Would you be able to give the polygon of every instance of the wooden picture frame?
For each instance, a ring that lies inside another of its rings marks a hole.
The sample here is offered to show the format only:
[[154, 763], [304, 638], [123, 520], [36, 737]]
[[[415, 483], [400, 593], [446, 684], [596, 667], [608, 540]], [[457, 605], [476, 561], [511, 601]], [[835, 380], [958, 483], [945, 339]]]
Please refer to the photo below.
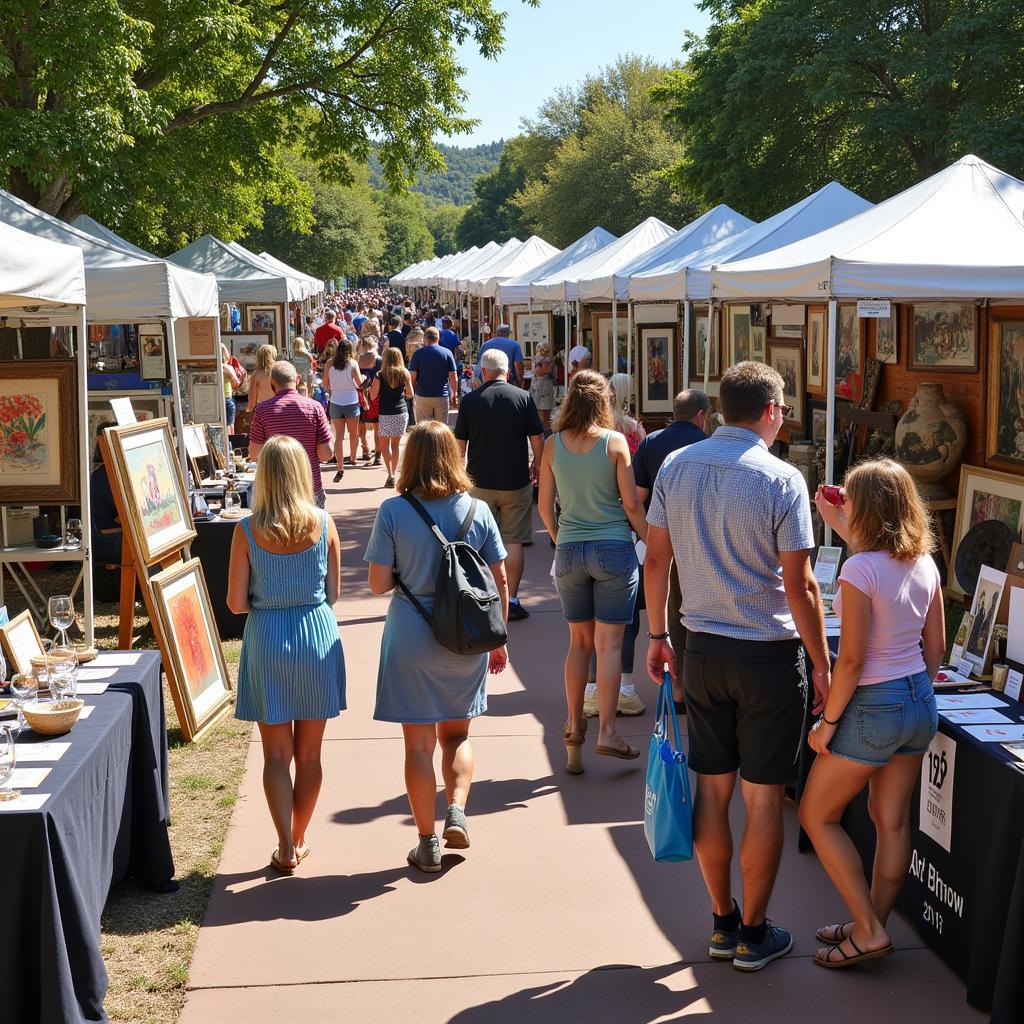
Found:
[[756, 322], [752, 311], [754, 307], [733, 305], [728, 307], [728, 354], [727, 363], [729, 367], [746, 360], [766, 362], [766, 331], [763, 322]]
[[[706, 306], [702, 311], [694, 309], [691, 314], [691, 339], [689, 357], [689, 379], [692, 387], [703, 388], [704, 378], [704, 354], [710, 344], [711, 321]], [[722, 375], [721, 338], [716, 336], [715, 344], [710, 346], [710, 364], [708, 376], [709, 383], [720, 381]]]
[[282, 324], [282, 309], [280, 304], [246, 304], [244, 322], [248, 333], [269, 333], [271, 342], [278, 350], [279, 354], [283, 351]]
[[214, 318], [188, 318], [175, 321], [175, 341], [178, 359], [216, 360], [216, 322]]
[[809, 394], [819, 397], [827, 397], [827, 312], [823, 309], [815, 309], [808, 312], [807, 341], [806, 388]]
[[229, 352], [236, 358], [250, 376], [256, 370], [256, 355], [260, 347], [265, 344], [275, 345], [271, 331], [261, 330], [231, 333], [225, 336], [225, 340], [229, 342]]
[[159, 562], [196, 538], [185, 482], [167, 419], [158, 419], [140, 423], [111, 427], [106, 430], [107, 445], [110, 458], [108, 469], [111, 484], [120, 500], [123, 527], [132, 537], [137, 559], [142, 564], [148, 566]]
[[152, 577], [152, 606], [155, 613], [154, 623], [174, 704], [185, 740], [191, 741], [199, 737], [230, 705], [231, 683], [200, 560], [194, 558], [170, 567]]
[[516, 312], [512, 314], [513, 336], [519, 343], [524, 355], [524, 364], [531, 367], [535, 345], [545, 344], [549, 354], [553, 356], [553, 314], [551, 310], [527, 312]]
[[625, 371], [628, 364], [629, 326], [626, 311], [624, 307], [617, 319], [618, 344], [617, 349], [617, 360], [612, 357], [612, 329], [613, 319], [610, 313], [592, 313], [592, 367], [607, 375]]
[[976, 466], [961, 465], [949, 570], [946, 589], [958, 595], [964, 593], [956, 578], [955, 568], [958, 548], [964, 536], [977, 523], [993, 519], [1000, 519], [1019, 537], [1024, 520], [1024, 477]]
[[978, 313], [974, 303], [948, 303], [921, 303], [910, 306], [910, 334], [907, 346], [907, 369], [912, 370], [926, 370], [930, 372], [950, 372], [971, 373], [979, 371]]
[[640, 411], [645, 414], [671, 413], [674, 399], [674, 355], [676, 344], [677, 324], [642, 324], [638, 326], [639, 342], [640, 396]]
[[141, 377], [144, 380], [166, 380], [168, 376], [167, 361], [167, 345], [162, 325], [140, 325], [138, 336], [139, 364]]
[[1024, 320], [1018, 318], [1003, 320], [993, 318], [990, 326], [989, 369], [987, 384], [987, 413], [986, 460], [1012, 469], [1024, 470]]
[[41, 639], [30, 611], [25, 610], [6, 623], [0, 626], [0, 645], [10, 668], [10, 673], [32, 674], [31, 658], [41, 656], [44, 652]]
[[77, 368], [75, 360], [43, 360], [0, 361], [0, 504], [74, 504], [80, 496]]
[[894, 306], [890, 317], [874, 319], [874, 344], [875, 358], [884, 364], [890, 365], [898, 363], [898, 317]]
[[785, 384], [783, 395], [783, 403], [793, 407], [793, 413], [785, 419], [785, 424], [792, 429], [803, 430], [805, 421], [804, 406], [805, 402], [804, 379], [804, 364], [805, 352], [802, 343], [769, 341], [767, 354], [768, 364], [782, 375]]
[[857, 402], [862, 394], [865, 360], [865, 338], [861, 320], [857, 315], [857, 304], [839, 304], [837, 312], [836, 337], [836, 397]]

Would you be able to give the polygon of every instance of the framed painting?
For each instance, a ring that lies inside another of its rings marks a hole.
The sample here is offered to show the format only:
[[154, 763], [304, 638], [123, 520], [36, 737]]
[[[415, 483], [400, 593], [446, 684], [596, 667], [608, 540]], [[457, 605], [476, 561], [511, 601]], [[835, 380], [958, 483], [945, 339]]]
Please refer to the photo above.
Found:
[[836, 376], [836, 396], [854, 401], [859, 399], [862, 392], [865, 354], [863, 335], [855, 304], [843, 304], [838, 306], [835, 378]]
[[763, 324], [753, 322], [750, 306], [730, 306], [728, 319], [729, 325], [728, 365], [733, 366], [742, 361], [749, 360], [764, 362], [766, 357], [765, 344], [766, 333]]
[[803, 340], [803, 326], [798, 324], [780, 324], [772, 326], [772, 335], [777, 338]]
[[0, 626], [0, 645], [3, 649], [7, 661], [11, 667], [11, 673], [30, 674], [32, 670], [31, 659], [44, 653], [41, 639], [30, 612], [25, 610], [6, 623]]
[[166, 340], [161, 325], [149, 325], [145, 327], [140, 327], [138, 344], [139, 350], [139, 360], [141, 376], [143, 380], [164, 380], [168, 377]]
[[175, 321], [175, 339], [178, 358], [203, 359], [215, 360], [216, 356], [216, 321], [212, 318], [189, 318]]
[[215, 461], [218, 469], [228, 469], [229, 444], [226, 431], [222, 423], [206, 423], [205, 425], [210, 453]]
[[705, 363], [709, 356], [708, 377], [709, 382], [720, 380], [722, 374], [720, 344], [711, 344], [710, 335], [710, 319], [705, 309], [703, 316], [695, 312], [692, 322], [689, 361], [689, 375], [691, 386], [703, 389], [705, 373]]
[[238, 360], [245, 369], [250, 376], [256, 369], [256, 356], [260, 347], [265, 344], [274, 344], [272, 332], [265, 330], [257, 330], [241, 333], [231, 333], [224, 337], [229, 341], [229, 350]]
[[123, 512], [122, 523], [131, 535], [139, 561], [149, 567], [193, 540], [196, 535], [191, 515], [185, 484], [168, 421], [160, 419], [146, 422], [109, 428], [106, 433], [111, 464], [108, 468], [112, 486], [118, 492]]
[[0, 361], [0, 504], [72, 504], [79, 500], [79, 451], [78, 397], [75, 360], [45, 360]]
[[812, 310], [808, 316], [807, 359], [807, 389], [811, 394], [821, 397], [827, 396], [826, 359], [826, 312], [822, 310]]
[[184, 737], [188, 742], [199, 736], [229, 706], [231, 685], [200, 561], [194, 558], [161, 571], [151, 579], [156, 629], [175, 706]]
[[116, 425], [116, 419], [110, 405], [110, 397], [129, 397], [137, 421], [147, 421], [165, 415], [166, 396], [156, 395], [125, 395], [121, 393], [98, 393], [94, 392], [89, 394], [87, 405], [87, 428], [90, 452], [93, 463], [102, 461], [97, 446], [99, 435], [105, 427]]
[[269, 343], [281, 350], [281, 307], [277, 305], [246, 305], [246, 326], [250, 332], [268, 332], [270, 336]]
[[988, 396], [988, 432], [986, 454], [988, 460], [1011, 468], [1024, 469], [1024, 321], [997, 321], [992, 324], [989, 351]]
[[218, 384], [216, 374], [205, 372], [190, 372], [187, 378], [187, 385], [182, 391], [187, 394], [189, 419], [197, 423], [220, 423], [224, 414], [224, 403], [223, 386]]
[[532, 360], [535, 347], [539, 345], [546, 345], [549, 354], [553, 354], [553, 315], [551, 311], [537, 311], [535, 312], [517, 312], [513, 314], [513, 332], [515, 339], [519, 342], [526, 360]]
[[646, 325], [639, 326], [640, 346], [640, 369], [641, 413], [671, 413], [674, 398], [672, 364], [676, 331], [676, 325]]
[[768, 346], [768, 364], [782, 376], [784, 382], [783, 403], [792, 407], [792, 411], [785, 421], [786, 425], [794, 429], [803, 430], [805, 420], [804, 411], [804, 350], [802, 344], [786, 342], [770, 342]]
[[924, 369], [932, 371], [965, 372], [976, 372], [978, 368], [977, 312], [974, 303], [928, 303], [911, 306], [911, 335], [908, 346], [907, 364], [909, 369]]
[[[995, 471], [976, 466], [963, 465], [961, 469], [950, 565], [955, 566], [959, 546], [965, 535], [978, 524], [996, 519], [1005, 524], [1015, 536], [1019, 538], [1024, 510], [1024, 478], [1017, 475]], [[950, 571], [946, 588], [957, 594], [965, 593], [956, 578], [956, 573]]]
[[827, 409], [813, 408], [811, 413], [812, 419], [812, 441], [815, 445], [820, 444], [825, 444], [827, 439]]
[[895, 315], [874, 320], [875, 342], [875, 358], [884, 364], [896, 364], [898, 360], [897, 319]]
[[604, 374], [627, 373], [628, 359], [628, 321], [625, 308], [617, 319], [617, 339], [613, 350], [612, 333], [613, 321], [610, 313], [592, 313], [592, 334], [595, 356], [594, 367]]

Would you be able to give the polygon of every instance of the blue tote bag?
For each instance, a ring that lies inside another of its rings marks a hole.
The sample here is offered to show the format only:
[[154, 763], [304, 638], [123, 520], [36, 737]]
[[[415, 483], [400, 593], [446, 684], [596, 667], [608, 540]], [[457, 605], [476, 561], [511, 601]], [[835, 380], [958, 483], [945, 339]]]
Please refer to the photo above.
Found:
[[[659, 692], [655, 728], [649, 744], [645, 800], [644, 833], [654, 859], [660, 862], [674, 862], [690, 860], [693, 854], [692, 806], [686, 756], [682, 749], [678, 721], [670, 695], [670, 680], [667, 672]], [[670, 719], [675, 744], [666, 735]]]

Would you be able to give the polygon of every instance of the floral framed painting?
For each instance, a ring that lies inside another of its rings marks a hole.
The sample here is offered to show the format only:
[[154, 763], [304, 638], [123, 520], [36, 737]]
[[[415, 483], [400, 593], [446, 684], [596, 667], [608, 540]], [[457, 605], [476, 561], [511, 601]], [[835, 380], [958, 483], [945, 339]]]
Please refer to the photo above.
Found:
[[774, 342], [768, 344], [768, 364], [782, 376], [784, 382], [783, 395], [783, 403], [791, 407], [792, 411], [785, 421], [786, 425], [795, 429], [802, 430], [804, 426], [804, 351], [802, 343]]
[[1017, 320], [994, 320], [992, 324], [989, 351], [988, 398], [988, 430], [986, 454], [988, 461], [1019, 470], [1024, 469], [1024, 322]]
[[640, 367], [641, 413], [671, 413], [674, 395], [673, 384], [673, 354], [676, 331], [676, 325], [645, 325], [640, 325]]
[[826, 360], [826, 311], [822, 309], [809, 311], [807, 333], [807, 363], [806, 384], [808, 392], [819, 397], [825, 397], [827, 393]]
[[45, 360], [0, 361], [0, 504], [70, 504], [79, 500], [79, 440], [77, 370], [75, 360]]
[[976, 372], [978, 368], [977, 310], [973, 303], [927, 303], [914, 305], [911, 310], [911, 334], [907, 348], [908, 369], [951, 372]]
[[122, 524], [128, 529], [138, 560], [147, 567], [177, 551], [196, 537], [183, 475], [167, 419], [107, 428], [105, 433], [110, 459], [108, 474], [122, 509]]
[[749, 306], [729, 306], [728, 310], [729, 334], [728, 365], [733, 366], [740, 362], [748, 360], [764, 362], [766, 358], [766, 330], [763, 323], [755, 323]]
[[185, 740], [194, 740], [229, 706], [231, 685], [200, 561], [195, 558], [164, 570], [151, 579], [155, 620], [154, 625], [160, 645], [175, 707]]

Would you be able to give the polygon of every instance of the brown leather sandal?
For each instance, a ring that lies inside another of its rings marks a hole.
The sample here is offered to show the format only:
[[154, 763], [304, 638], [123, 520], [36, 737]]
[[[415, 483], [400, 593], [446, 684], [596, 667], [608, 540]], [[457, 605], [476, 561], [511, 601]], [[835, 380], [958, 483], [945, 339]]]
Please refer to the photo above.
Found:
[[575, 732], [565, 731], [564, 738], [567, 754], [567, 772], [571, 774], [582, 774], [584, 770], [582, 759], [582, 750], [585, 740], [588, 724], [587, 719], [581, 718], [579, 730]]
[[632, 747], [627, 743], [625, 749], [600, 744], [595, 747], [596, 753], [604, 756], [608, 756], [626, 760], [634, 760], [640, 757], [640, 750]]

